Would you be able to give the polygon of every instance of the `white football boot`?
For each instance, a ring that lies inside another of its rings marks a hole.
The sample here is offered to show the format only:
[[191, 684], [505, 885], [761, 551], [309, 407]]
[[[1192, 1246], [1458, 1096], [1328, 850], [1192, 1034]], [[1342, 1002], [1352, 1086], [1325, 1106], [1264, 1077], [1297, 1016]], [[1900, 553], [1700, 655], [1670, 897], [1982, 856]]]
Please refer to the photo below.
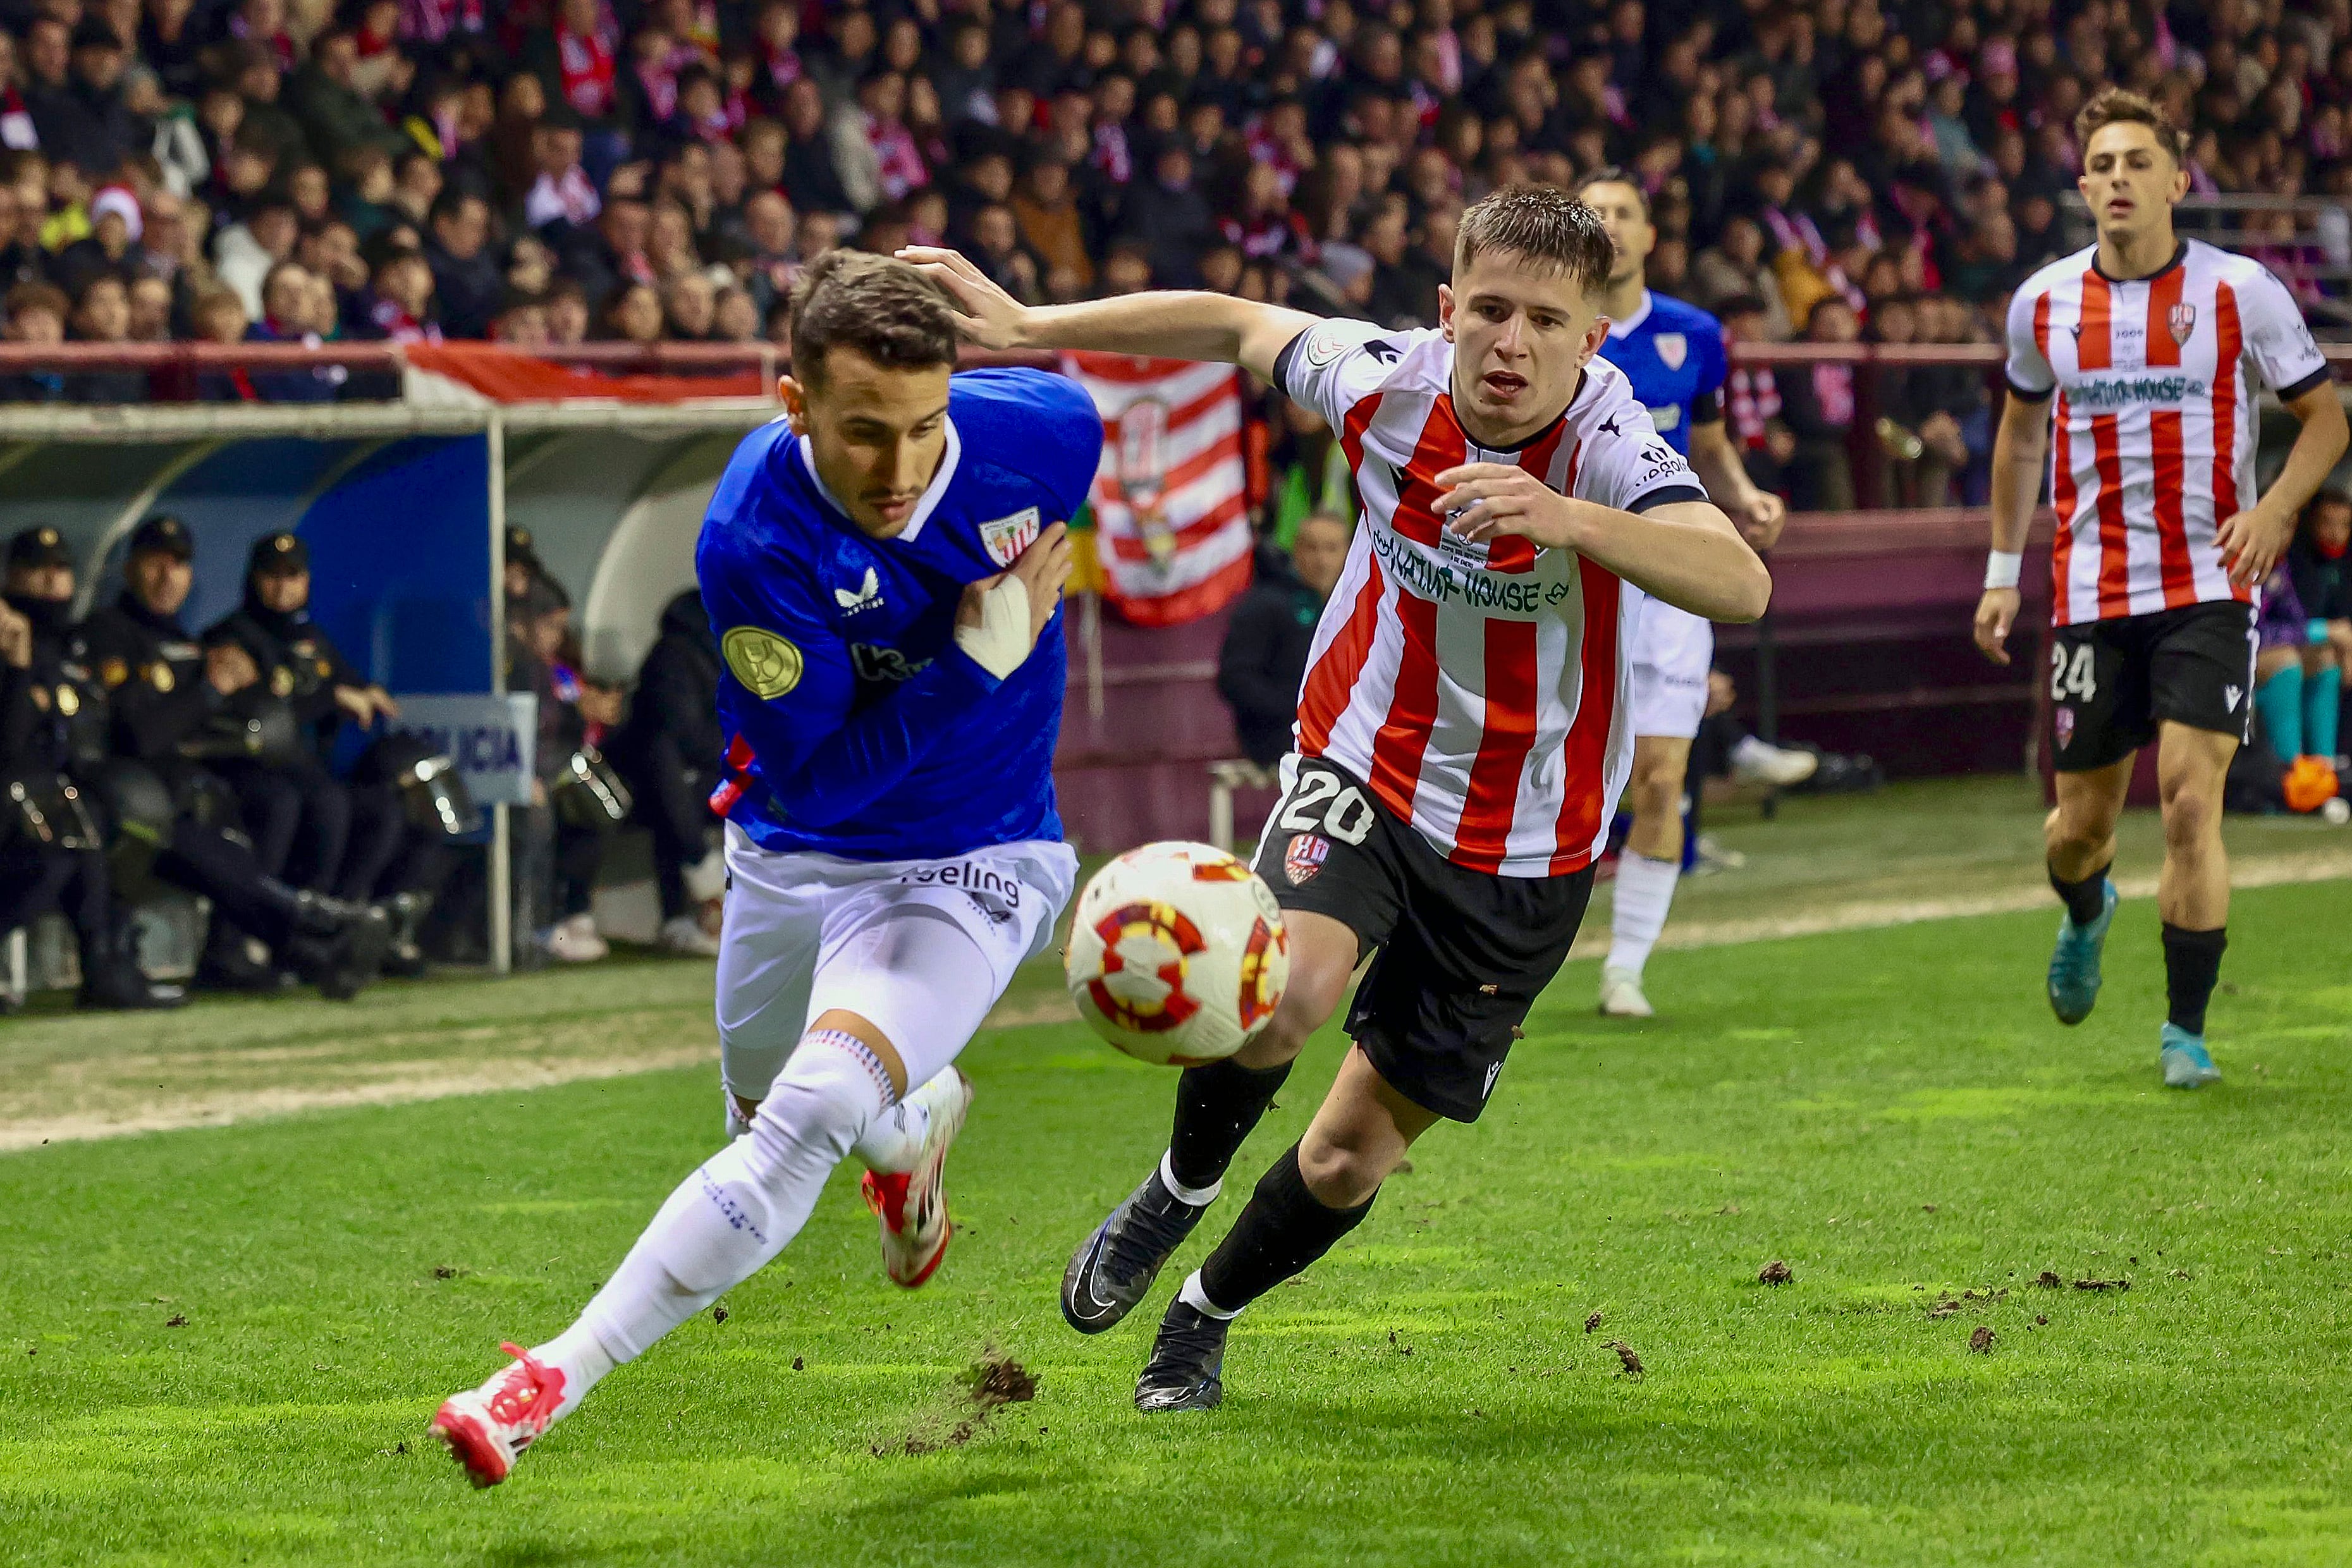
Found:
[[896, 1284], [909, 1289], [919, 1288], [935, 1273], [953, 1232], [943, 1191], [944, 1158], [964, 1122], [975, 1090], [960, 1068], [950, 1068], [916, 1089], [908, 1101], [924, 1105], [929, 1116], [921, 1152], [911, 1171], [902, 1173], [866, 1172], [861, 1186], [866, 1203], [880, 1223], [880, 1243], [887, 1274]]
[[516, 1361], [476, 1388], [454, 1394], [442, 1404], [428, 1430], [447, 1447], [477, 1488], [488, 1488], [505, 1480], [518, 1457], [551, 1426], [564, 1385], [564, 1373], [543, 1365], [520, 1346], [508, 1342], [500, 1347]]
[[1654, 1016], [1654, 1009], [1643, 991], [1641, 978], [1634, 971], [1615, 967], [1605, 967], [1602, 973], [1598, 1009], [1601, 1016], [1613, 1017], [1647, 1018]]

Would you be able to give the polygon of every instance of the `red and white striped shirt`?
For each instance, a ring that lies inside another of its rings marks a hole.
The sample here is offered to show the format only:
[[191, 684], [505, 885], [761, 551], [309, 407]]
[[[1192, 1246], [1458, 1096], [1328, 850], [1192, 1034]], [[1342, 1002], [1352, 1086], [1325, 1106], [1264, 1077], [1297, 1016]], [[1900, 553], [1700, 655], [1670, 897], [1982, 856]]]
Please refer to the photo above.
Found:
[[1338, 430], [1363, 506], [1344, 570], [1316, 628], [1295, 731], [1300, 755], [1326, 757], [1364, 782], [1381, 804], [1460, 866], [1507, 877], [1550, 877], [1581, 870], [1599, 853], [1631, 763], [1627, 656], [1634, 602], [1614, 573], [1573, 553], [1512, 537], [1474, 545], [1443, 529], [1435, 475], [1465, 462], [1517, 463], [1563, 493], [1630, 511], [1706, 496], [1685, 460], [1660, 437], [1621, 371], [1594, 359], [1562, 417], [1515, 451], [1481, 448], [1465, 436], [1450, 400], [1453, 347], [1435, 328], [1391, 332], [1361, 321], [1332, 320], [1307, 330], [1285, 349], [1275, 370], [1280, 385]]
[[2147, 279], [2114, 281], [2096, 269], [2095, 247], [2047, 265], [2016, 290], [2008, 314], [2008, 379], [2017, 395], [2038, 400], [2055, 392], [2051, 486], [2058, 521], [2053, 553], [2054, 623], [2060, 626], [2145, 614], [2210, 601], [2251, 601], [2252, 590], [2232, 586], [2215, 542], [2219, 523], [2255, 500], [2256, 382], [2291, 399], [2326, 382], [2329, 370], [2287, 289], [2258, 261], [2189, 240], [2168, 267]]

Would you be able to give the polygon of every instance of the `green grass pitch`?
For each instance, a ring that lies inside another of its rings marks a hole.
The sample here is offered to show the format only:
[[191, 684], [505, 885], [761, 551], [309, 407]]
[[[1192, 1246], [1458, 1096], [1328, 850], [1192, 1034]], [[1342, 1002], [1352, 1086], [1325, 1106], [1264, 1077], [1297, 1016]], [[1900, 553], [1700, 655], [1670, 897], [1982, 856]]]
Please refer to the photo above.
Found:
[[[781, 1261], [609, 1382], [492, 1493], [474, 1494], [422, 1430], [439, 1396], [489, 1372], [499, 1338], [541, 1339], [560, 1327], [715, 1137], [716, 1089], [708, 1068], [26, 1152], [0, 1157], [0, 1563], [884, 1564], [2338, 1563], [2352, 1560], [2352, 899], [2326, 883], [2242, 893], [2211, 1037], [2228, 1081], [2194, 1096], [2157, 1086], [2161, 984], [2152, 905], [2125, 905], [2097, 1016], [2064, 1031], [2038, 994], [2054, 910], [1660, 955], [1651, 974], [1668, 1020], [1612, 1027], [1589, 1016], [1593, 965], [1574, 964], [1534, 1017], [1482, 1124], [1437, 1129], [1341, 1249], [1236, 1326], [1223, 1411], [1145, 1420], [1128, 1400], [1156, 1315], [1269, 1158], [1301, 1130], [1341, 1047], [1320, 1041], [1240, 1161], [1230, 1194], [1129, 1325], [1087, 1341], [1061, 1325], [1054, 1297], [1066, 1253], [1162, 1148], [1171, 1082], [1061, 1025], [991, 1032], [965, 1058], [982, 1092], [950, 1177], [963, 1231], [929, 1289], [895, 1292], [845, 1173]], [[954, 1444], [962, 1371], [992, 1348], [1027, 1365], [1040, 1388]], [[1622, 1338], [1647, 1366], [1637, 1383], [1603, 1342]], [[1777, 1258], [1794, 1281], [1757, 1282]]]

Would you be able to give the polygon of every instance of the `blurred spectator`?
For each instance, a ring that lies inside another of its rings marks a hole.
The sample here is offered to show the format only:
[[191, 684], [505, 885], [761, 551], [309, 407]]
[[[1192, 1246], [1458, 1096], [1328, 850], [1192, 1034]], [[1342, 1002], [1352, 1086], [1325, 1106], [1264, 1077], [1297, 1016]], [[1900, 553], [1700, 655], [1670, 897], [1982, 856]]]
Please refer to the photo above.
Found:
[[[1852, 510], [1856, 503], [1849, 455], [1849, 436], [1857, 413], [1854, 364], [1839, 362], [1790, 367], [1776, 378], [1785, 424], [1796, 439], [1787, 468], [1794, 510]], [[1855, 310], [1840, 296], [1829, 293], [1815, 300], [1809, 313], [1804, 342], [1843, 345], [1858, 341], [1859, 325]]]
[[[6, 342], [47, 347], [64, 342], [71, 302], [62, 290], [46, 282], [32, 281], [16, 284], [0, 301], [0, 310], [5, 310]], [[0, 377], [0, 403], [47, 403], [63, 400], [67, 395], [65, 375], [54, 370], [30, 369]]]
[[721, 666], [719, 647], [698, 591], [678, 594], [663, 611], [657, 639], [643, 663], [627, 720], [607, 750], [635, 792], [637, 818], [651, 831], [662, 918], [661, 944], [674, 951], [716, 954], [716, 901], [725, 879], [719, 848], [719, 823], [708, 804], [725, 742], [716, 717], [716, 699]]
[[575, 672], [560, 661], [569, 634], [570, 599], [551, 579], [531, 569], [522, 594], [509, 598], [508, 689], [537, 694], [539, 721], [533, 805], [523, 814], [521, 862], [517, 874], [518, 928], [530, 934], [531, 951], [562, 963], [593, 962], [609, 952], [591, 913], [592, 892], [603, 859], [604, 837], [596, 829], [562, 821], [551, 794], [570, 770], [571, 759], [587, 742], [588, 722], [580, 705], [582, 688]]
[[489, 210], [487, 202], [470, 192], [446, 192], [434, 205], [426, 253], [435, 297], [439, 300], [443, 329], [451, 338], [484, 338], [505, 291], [505, 281], [489, 249]]
[[1231, 710], [1244, 755], [1261, 767], [1273, 767], [1290, 748], [1298, 695], [1317, 621], [1340, 575], [1348, 552], [1351, 529], [1340, 515], [1318, 510], [1299, 522], [1288, 553], [1268, 541], [1259, 543], [1253, 583], [1234, 610], [1220, 653], [1217, 685]]

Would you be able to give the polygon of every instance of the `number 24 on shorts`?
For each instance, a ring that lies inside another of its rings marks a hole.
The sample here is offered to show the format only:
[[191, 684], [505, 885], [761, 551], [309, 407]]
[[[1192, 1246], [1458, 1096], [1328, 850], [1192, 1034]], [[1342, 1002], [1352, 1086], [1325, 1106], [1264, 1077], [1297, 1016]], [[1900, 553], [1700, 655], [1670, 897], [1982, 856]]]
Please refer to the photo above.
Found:
[[1292, 795], [1285, 803], [1278, 819], [1281, 828], [1293, 832], [1320, 831], [1351, 847], [1360, 845], [1374, 826], [1375, 811], [1359, 787], [1329, 773], [1318, 770], [1300, 773]]
[[2053, 647], [2050, 693], [2053, 700], [2062, 701], [2069, 700], [2086, 702], [2095, 700], [2097, 690], [2093, 646], [2086, 642], [2069, 649], [2062, 645]]

